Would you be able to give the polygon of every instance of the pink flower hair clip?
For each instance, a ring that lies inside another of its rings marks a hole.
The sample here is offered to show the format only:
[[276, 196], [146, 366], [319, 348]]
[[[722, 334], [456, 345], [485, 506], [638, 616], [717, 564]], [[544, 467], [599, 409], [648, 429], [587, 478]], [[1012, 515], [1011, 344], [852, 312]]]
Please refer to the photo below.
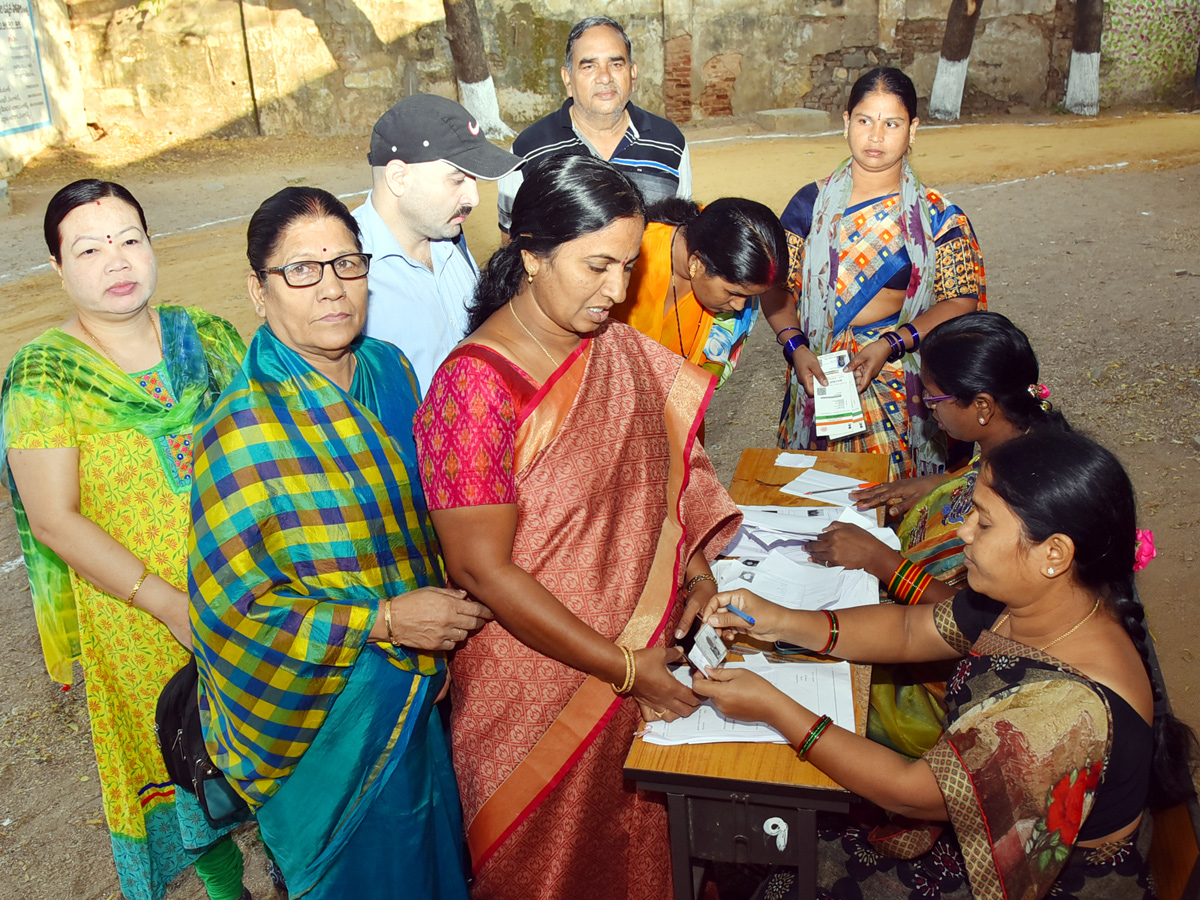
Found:
[[1137, 529], [1136, 536], [1135, 561], [1133, 567], [1133, 572], [1138, 572], [1146, 568], [1150, 560], [1157, 556], [1157, 551], [1154, 542], [1152, 530], [1144, 529]]
[[1029, 385], [1027, 389], [1033, 398], [1040, 401], [1048, 400], [1050, 396], [1050, 389], [1043, 383]]

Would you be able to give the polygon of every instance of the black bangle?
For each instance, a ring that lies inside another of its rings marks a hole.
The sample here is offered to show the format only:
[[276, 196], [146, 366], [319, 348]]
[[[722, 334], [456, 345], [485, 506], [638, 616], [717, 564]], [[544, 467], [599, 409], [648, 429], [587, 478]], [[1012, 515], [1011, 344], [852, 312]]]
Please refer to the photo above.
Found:
[[908, 352], [917, 352], [920, 346], [921, 338], [920, 334], [916, 327], [911, 323], [905, 323], [900, 326], [900, 329], [907, 329], [912, 341], [912, 345]]
[[802, 346], [809, 346], [809, 342], [807, 337], [802, 333], [791, 337], [787, 342], [783, 344], [783, 354], [785, 359], [789, 365], [793, 364], [795, 350]]
[[890, 349], [887, 358], [887, 362], [898, 362], [906, 353], [902, 337], [896, 331], [889, 331], [882, 334], [880, 339], [886, 341]]
[[789, 331], [795, 331], [802, 334], [802, 329], [796, 326], [790, 326], [782, 329], [776, 333], [777, 344], [783, 345], [784, 342], [780, 339], [783, 334]]

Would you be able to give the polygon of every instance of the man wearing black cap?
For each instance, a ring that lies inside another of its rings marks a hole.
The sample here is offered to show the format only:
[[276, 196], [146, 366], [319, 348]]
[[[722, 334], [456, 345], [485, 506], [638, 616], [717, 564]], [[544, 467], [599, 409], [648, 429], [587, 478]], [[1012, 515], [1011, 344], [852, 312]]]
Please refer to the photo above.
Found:
[[368, 159], [372, 167], [372, 189], [363, 205], [353, 212], [363, 232], [364, 252], [372, 253], [366, 333], [397, 345], [412, 363], [423, 396], [438, 366], [466, 333], [468, 305], [478, 278], [478, 268], [467, 250], [462, 223], [479, 201], [476, 179], [495, 180], [515, 169], [521, 159], [488, 143], [477, 121], [458, 103], [435, 95], [416, 94], [399, 101], [378, 120], [372, 133]]

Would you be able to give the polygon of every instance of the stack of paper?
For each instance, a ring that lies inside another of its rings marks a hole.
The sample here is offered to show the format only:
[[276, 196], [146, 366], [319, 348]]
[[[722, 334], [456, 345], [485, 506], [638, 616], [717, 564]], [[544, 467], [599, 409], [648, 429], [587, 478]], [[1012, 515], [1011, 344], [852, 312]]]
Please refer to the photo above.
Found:
[[[772, 664], [761, 655], [747, 656], [745, 663], [728, 662], [725, 668], [747, 668], [757, 673], [789, 697], [818, 715], [829, 715], [836, 725], [852, 731], [855, 726], [850, 666], [846, 663], [826, 663], [792, 662]], [[746, 723], [726, 718], [706, 701], [691, 716], [668, 723], [660, 720], [647, 723], [642, 735], [647, 743], [669, 745], [735, 742], [787, 743], [786, 739], [776, 730], [762, 723]]]
[[893, 549], [899, 549], [899, 538], [890, 529], [880, 527], [872, 520], [850, 508], [839, 509], [832, 507], [787, 507], [741, 506], [743, 521], [733, 540], [722, 552], [722, 556], [737, 557], [744, 561], [764, 559], [770, 552], [778, 552], [788, 559], [802, 563], [810, 562], [803, 545], [813, 540], [831, 524], [836, 521], [859, 526]]
[[879, 603], [879, 580], [865, 571], [840, 567], [826, 567], [809, 562], [798, 562], [777, 551], [773, 551], [761, 560], [718, 560], [712, 568], [721, 591], [744, 588], [779, 605], [792, 609], [817, 610], [837, 610]]

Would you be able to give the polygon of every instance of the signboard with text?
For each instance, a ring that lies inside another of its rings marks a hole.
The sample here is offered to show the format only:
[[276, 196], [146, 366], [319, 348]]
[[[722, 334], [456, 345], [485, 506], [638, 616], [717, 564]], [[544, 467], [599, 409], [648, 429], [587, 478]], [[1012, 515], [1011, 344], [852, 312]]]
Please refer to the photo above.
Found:
[[48, 126], [52, 124], [42, 71], [30, 0], [0, 0], [0, 136]]

